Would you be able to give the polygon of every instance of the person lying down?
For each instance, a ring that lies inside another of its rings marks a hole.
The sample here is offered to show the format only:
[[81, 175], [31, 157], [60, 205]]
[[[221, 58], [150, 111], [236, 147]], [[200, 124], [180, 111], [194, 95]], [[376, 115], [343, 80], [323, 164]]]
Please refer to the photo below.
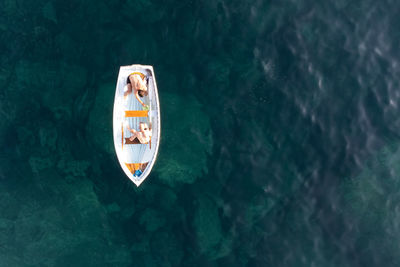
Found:
[[152, 129], [146, 124], [148, 123], [140, 122], [139, 127], [140, 130], [138, 131], [135, 130], [130, 128], [128, 124], [127, 127], [127, 129], [132, 133], [131, 137], [125, 138], [126, 142], [126, 144], [139, 144], [137, 143], [145, 144], [149, 142], [151, 138], [152, 134]]
[[135, 72], [130, 74], [127, 78], [127, 90], [124, 94], [124, 98], [128, 95], [132, 93], [134, 93], [135, 96], [142, 106], [145, 107], [145, 103], [140, 99], [148, 95], [148, 88], [147, 86], [145, 77], [140, 75], [140, 73], [135, 73]]

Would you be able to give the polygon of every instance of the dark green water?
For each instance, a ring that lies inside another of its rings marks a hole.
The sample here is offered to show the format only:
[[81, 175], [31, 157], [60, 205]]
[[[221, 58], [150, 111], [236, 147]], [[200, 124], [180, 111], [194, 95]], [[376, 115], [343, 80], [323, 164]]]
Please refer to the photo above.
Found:
[[[0, 239], [0, 266], [323, 266], [400, 266], [400, 121], [398, 117], [400, 101], [399, 4], [392, 0], [282, 1], [266, 1], [121, 0], [97, 1], [5, 0], [0, 3]], [[112, 142], [112, 106], [119, 65], [153, 64], [159, 89], [162, 117], [162, 141], [157, 162], [151, 175], [138, 189], [125, 176], [117, 161]]]

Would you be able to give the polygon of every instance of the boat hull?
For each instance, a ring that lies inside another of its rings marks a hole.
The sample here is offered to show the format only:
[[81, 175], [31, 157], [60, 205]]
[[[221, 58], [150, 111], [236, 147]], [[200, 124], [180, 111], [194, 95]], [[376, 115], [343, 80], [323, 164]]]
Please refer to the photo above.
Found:
[[[159, 101], [156, 80], [154, 74], [153, 66], [139, 65], [131, 65], [129, 66], [121, 66], [118, 77], [114, 102], [113, 121], [113, 136], [116, 153], [119, 162], [124, 172], [132, 182], [138, 186], [147, 178], [151, 171], [156, 160], [159, 146], [161, 125]], [[147, 79], [148, 95], [140, 99], [149, 107], [147, 111], [139, 102], [133, 93], [127, 93], [127, 77], [132, 73], [136, 73]], [[127, 127], [139, 131], [139, 122], [144, 122], [151, 126], [152, 136], [150, 141], [145, 144], [131, 142], [129, 138], [131, 134]]]

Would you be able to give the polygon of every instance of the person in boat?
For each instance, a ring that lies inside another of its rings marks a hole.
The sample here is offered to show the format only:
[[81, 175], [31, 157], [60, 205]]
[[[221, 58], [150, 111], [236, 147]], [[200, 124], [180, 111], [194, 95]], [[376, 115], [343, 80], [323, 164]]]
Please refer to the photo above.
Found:
[[127, 80], [127, 84], [128, 90], [124, 93], [124, 97], [133, 92], [136, 98], [141, 104], [144, 108], [146, 106], [142, 100], [139, 98], [142, 98], [147, 95], [148, 95], [148, 90], [144, 76], [143, 77], [138, 73], [132, 73], [128, 76]]
[[128, 143], [138, 143], [145, 144], [149, 142], [151, 138], [152, 134], [152, 129], [146, 124], [148, 123], [140, 122], [139, 127], [140, 131], [136, 131], [136, 130], [130, 128], [128, 124], [127, 126], [128, 130], [132, 133], [132, 136], [128, 138], [130, 142]]

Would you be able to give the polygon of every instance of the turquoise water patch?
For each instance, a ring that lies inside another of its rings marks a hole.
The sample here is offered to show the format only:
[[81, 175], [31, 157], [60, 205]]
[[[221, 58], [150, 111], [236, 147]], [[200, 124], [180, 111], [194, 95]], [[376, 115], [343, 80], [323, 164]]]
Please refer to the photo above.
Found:
[[185, 183], [192, 183], [198, 179], [204, 179], [207, 174], [207, 157], [210, 155], [213, 144], [212, 134], [208, 116], [203, 112], [203, 107], [193, 96], [177, 95], [160, 91], [160, 100], [162, 124], [162, 133], [160, 149], [156, 167], [154, 171], [164, 183], [171, 185]]
[[[364, 263], [372, 262], [376, 264], [386, 258], [390, 258], [392, 263], [396, 264], [400, 263], [400, 255], [398, 252], [398, 244], [400, 241], [400, 228], [399, 219], [400, 214], [395, 207], [400, 199], [400, 183], [398, 174], [400, 170], [400, 155], [399, 142], [388, 139], [388, 143], [375, 155], [371, 157], [359, 175], [347, 179], [342, 186], [344, 201], [343, 213], [348, 219], [351, 229], [349, 235], [356, 248], [364, 252]], [[378, 254], [373, 254], [366, 252], [373, 248]]]

